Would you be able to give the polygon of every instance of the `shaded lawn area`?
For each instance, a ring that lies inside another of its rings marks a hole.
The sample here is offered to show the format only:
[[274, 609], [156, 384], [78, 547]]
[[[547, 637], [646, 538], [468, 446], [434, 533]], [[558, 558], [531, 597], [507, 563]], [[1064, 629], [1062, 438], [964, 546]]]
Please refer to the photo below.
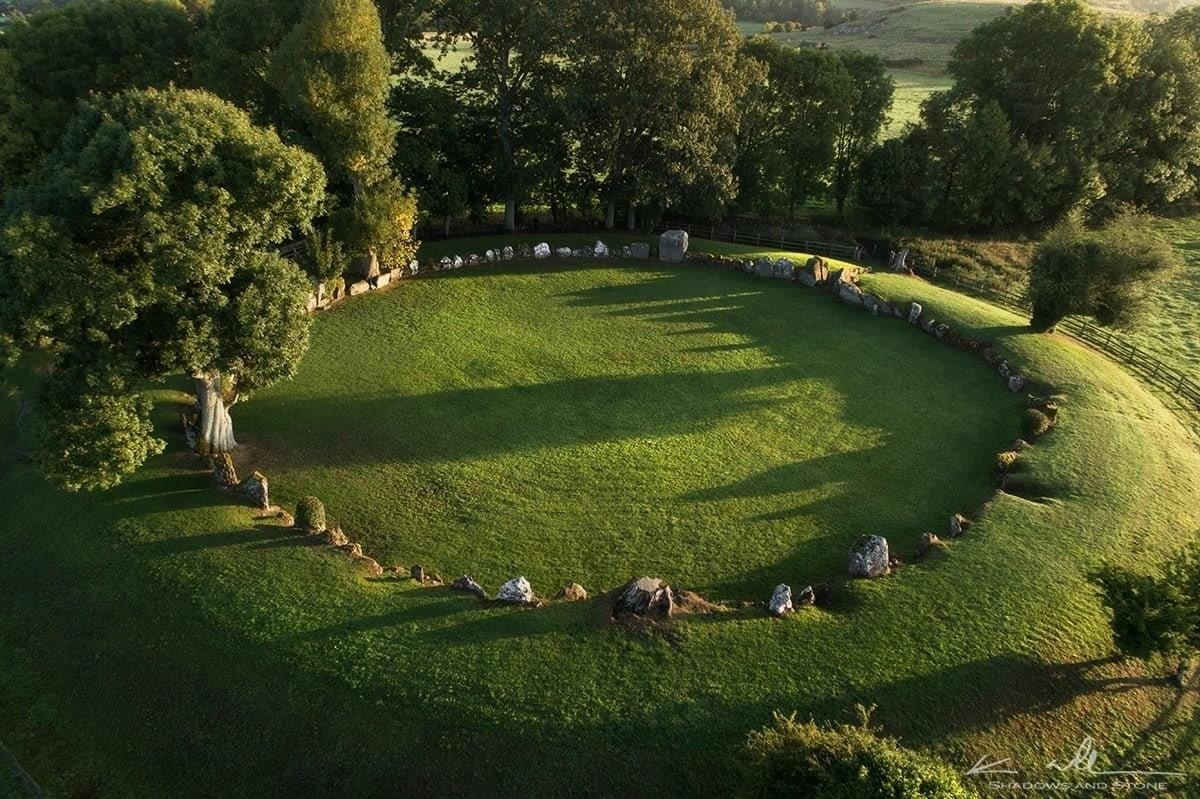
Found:
[[805, 584], [843, 573], [847, 546], [860, 534], [881, 533], [906, 557], [925, 529], [940, 529], [953, 512], [977, 508], [991, 489], [992, 457], [1019, 433], [1020, 402], [981, 364], [962, 353], [934, 348], [898, 323], [881, 323], [816, 294], [720, 271], [551, 261], [455, 272], [347, 304], [321, 319], [297, 380], [257, 397], [238, 414], [243, 438], [287, 505], [312, 491], [357, 540], [383, 562], [419, 563], [450, 578], [467, 572], [491, 589], [522, 573], [545, 595], [574, 580], [594, 589], [615, 587], [635, 573], [667, 574], [682, 585], [724, 598], [761, 599], [778, 582]]
[[[732, 755], [747, 733], [778, 711], [841, 721], [855, 702], [878, 705], [874, 720], [909, 744], [934, 751], [964, 769], [986, 752], [1029, 764], [1069, 755], [1084, 734], [1095, 736], [1107, 762], [1198, 771], [1191, 703], [1136, 668], [1110, 662], [1106, 621], [1083, 575], [1104, 559], [1149, 568], [1200, 526], [1200, 457], [1179, 423], [1139, 385], [1108, 362], [1057, 337], [1025, 335], [1016, 317], [915, 281], [873, 275], [872, 289], [896, 298], [918, 297], [939, 317], [992, 338], [1032, 375], [1069, 394], [1062, 427], [1028, 456], [1028, 467], [1051, 491], [1051, 502], [1000, 495], [964, 540], [884, 581], [837, 584], [835, 604], [775, 622], [754, 608], [686, 620], [669, 636], [630, 633], [603, 623], [597, 603], [556, 604], [538, 611], [483, 606], [447, 590], [355, 577], [340, 558], [250, 517], [176, 449], [156, 459], [124, 486], [100, 497], [58, 494], [17, 459], [0, 474], [0, 736], [52, 795], [422, 796], [472, 794], [728, 796], [740, 779]], [[412, 553], [447, 572], [468, 563], [492, 589], [515, 569], [529, 570], [539, 591], [586, 576], [592, 588], [643, 570], [720, 595], [765, 599], [774, 582], [842, 572], [845, 542], [862, 531], [883, 531], [908, 544], [985, 490], [992, 452], [1012, 438], [1017, 402], [979, 362], [936, 345], [902, 323], [877, 319], [779, 281], [648, 265], [584, 270], [533, 265], [411, 281], [318, 318], [313, 350], [296, 381], [236, 408], [239, 431], [282, 499], [317, 492], [368, 551], [408, 563]], [[178, 396], [164, 391], [157, 420], [174, 445]]]

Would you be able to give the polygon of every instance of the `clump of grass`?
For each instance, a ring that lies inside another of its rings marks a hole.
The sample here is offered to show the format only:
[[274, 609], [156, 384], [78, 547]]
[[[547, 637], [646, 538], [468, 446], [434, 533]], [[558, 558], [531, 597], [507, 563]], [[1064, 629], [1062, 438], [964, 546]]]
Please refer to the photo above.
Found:
[[314, 532], [323, 532], [326, 528], [326, 515], [325, 508], [321, 500], [314, 496], [305, 496], [298, 502], [294, 518], [296, 528]]
[[1039, 438], [1049, 431], [1052, 426], [1051, 418], [1041, 410], [1037, 408], [1029, 408], [1024, 412], [1022, 420], [1022, 429], [1026, 440], [1033, 440]]

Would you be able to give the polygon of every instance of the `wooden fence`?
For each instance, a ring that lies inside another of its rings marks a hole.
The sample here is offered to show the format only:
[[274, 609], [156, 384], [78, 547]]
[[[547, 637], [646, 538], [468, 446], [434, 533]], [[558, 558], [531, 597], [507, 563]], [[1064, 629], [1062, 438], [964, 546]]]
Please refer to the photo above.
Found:
[[[1180, 370], [1169, 365], [1127, 340], [1114, 330], [1099, 326], [1083, 318], [1069, 317], [1057, 325], [1057, 329], [1091, 345], [1174, 397], [1192, 410], [1200, 411], [1200, 384]], [[952, 278], [916, 264], [913, 271], [930, 280], [982, 298], [1022, 314], [1030, 315], [1031, 305], [1025, 293], [989, 286], [982, 282], [963, 281], [956, 275]]]

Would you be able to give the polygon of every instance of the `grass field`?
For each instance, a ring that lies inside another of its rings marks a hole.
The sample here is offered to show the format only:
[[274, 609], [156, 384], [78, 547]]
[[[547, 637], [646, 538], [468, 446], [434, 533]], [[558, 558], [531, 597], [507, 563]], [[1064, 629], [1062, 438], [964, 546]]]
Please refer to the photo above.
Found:
[[[484, 607], [444, 589], [355, 577], [340, 558], [259, 520], [213, 488], [170, 431], [181, 395], [163, 388], [157, 418], [174, 445], [121, 488], [100, 496], [60, 495], [17, 459], [0, 470], [0, 737], [52, 795], [416, 796], [481, 793], [726, 796], [740, 779], [729, 754], [775, 710], [840, 721], [855, 702], [878, 705], [876, 723], [964, 768], [988, 752], [1028, 765], [1071, 754], [1083, 734], [1095, 737], [1105, 761], [1197, 771], [1191, 698], [1133, 667], [1109, 661], [1106, 621], [1082, 575], [1101, 560], [1153, 566], [1200, 527], [1200, 453], [1176, 420], [1136, 382], [1105, 360], [1058, 337], [1027, 335], [1016, 317], [910, 279], [871, 276], [871, 288], [894, 298], [919, 297], [938, 317], [992, 339], [1032, 376], [1068, 394], [1064, 424], [1027, 459], [1041, 502], [1001, 494], [962, 542], [881, 582], [835, 583], [833, 604], [774, 622], [754, 607], [681, 622], [671, 636], [634, 633], [602, 623], [595, 601], [530, 610]], [[403, 284], [321, 315], [299, 377], [234, 411], [249, 458], [267, 469], [277, 500], [318, 493], [354, 539], [385, 562], [420, 562], [450, 577], [467, 570], [494, 591], [500, 579], [526, 572], [543, 594], [574, 578], [596, 590], [646, 571], [720, 598], [765, 599], [774, 584], [838, 576], [847, 542], [862, 532], [888, 533], [902, 555], [954, 510], [971, 510], [987, 493], [992, 454], [1016, 435], [1018, 402], [978, 360], [938, 346], [900, 321], [876, 319], [789, 284], [691, 268], [550, 261], [458, 272]]]

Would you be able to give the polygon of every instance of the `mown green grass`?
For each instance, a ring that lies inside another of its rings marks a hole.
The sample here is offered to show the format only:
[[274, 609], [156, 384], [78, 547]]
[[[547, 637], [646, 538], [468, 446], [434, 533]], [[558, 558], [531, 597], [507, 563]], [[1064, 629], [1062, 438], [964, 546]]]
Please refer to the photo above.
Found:
[[[251, 517], [176, 449], [156, 459], [123, 487], [102, 496], [63, 496], [18, 462], [0, 474], [0, 737], [54, 795], [428, 795], [458, 793], [728, 795], [738, 779], [729, 753], [775, 710], [840, 721], [855, 702], [878, 705], [875, 722], [965, 768], [986, 752], [1033, 764], [1071, 753], [1084, 733], [1095, 737], [1109, 761], [1200, 770], [1171, 690], [1119, 665], [1089, 662], [1108, 652], [1107, 624], [1083, 574], [1104, 559], [1152, 567], [1197, 530], [1200, 456], [1177, 421], [1137, 383], [1107, 361], [1058, 337], [1027, 335], [1018, 318], [921, 282], [873, 275], [870, 288], [896, 298], [920, 297], [934, 314], [992, 339], [1033, 377], [1068, 394], [1064, 423], [1027, 460], [1049, 501], [1000, 496], [963, 541], [880, 582], [836, 584], [833, 605], [774, 622], [754, 608], [682, 621], [671, 635], [636, 633], [604, 624], [596, 602], [524, 610], [484, 607], [445, 589], [355, 577], [340, 558]], [[992, 453], [1015, 433], [1015, 401], [981, 363], [939, 346], [900, 321], [873, 318], [786, 283], [706, 270], [552, 262], [467, 271], [410, 282], [320, 316], [300, 377], [235, 409], [241, 435], [283, 499], [316, 492], [369, 552], [407, 563], [416, 557], [447, 573], [471, 567], [486, 584], [525, 570], [543, 593], [572, 578], [598, 588], [643, 570], [724, 597], [764, 598], [774, 583], [840, 574], [846, 541], [863, 531], [888, 531], [904, 555], [924, 529], [942, 530], [945, 515], [981, 499]], [[158, 421], [168, 429], [179, 397], [164, 391]], [[1156, 733], [1141, 733], [1165, 709]]]

